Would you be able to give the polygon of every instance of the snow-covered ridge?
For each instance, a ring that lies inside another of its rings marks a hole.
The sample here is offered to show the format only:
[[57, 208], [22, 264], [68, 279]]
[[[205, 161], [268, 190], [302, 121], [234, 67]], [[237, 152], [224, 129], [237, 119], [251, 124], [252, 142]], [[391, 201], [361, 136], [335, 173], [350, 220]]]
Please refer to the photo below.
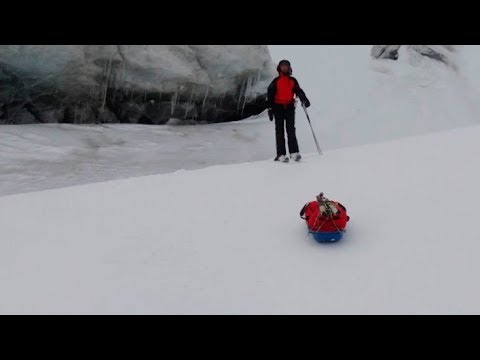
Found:
[[409, 50], [418, 54], [444, 63], [448, 65], [454, 66], [454, 61], [455, 53], [462, 47], [458, 45], [373, 45], [371, 53], [372, 57], [379, 59], [386, 59], [397, 60], [399, 57], [399, 49], [403, 46]]

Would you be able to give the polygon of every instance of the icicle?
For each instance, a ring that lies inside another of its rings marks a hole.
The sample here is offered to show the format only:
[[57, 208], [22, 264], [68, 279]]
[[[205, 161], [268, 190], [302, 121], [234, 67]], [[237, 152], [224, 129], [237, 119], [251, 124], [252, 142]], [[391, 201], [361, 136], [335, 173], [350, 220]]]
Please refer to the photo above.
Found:
[[126, 71], [127, 63], [125, 60], [123, 63], [123, 66], [124, 64], [121, 78], [122, 83], [125, 79], [125, 77]]
[[114, 79], [115, 85], [115, 94], [117, 93], [119, 84], [119, 75], [117, 70], [115, 73], [115, 81]]
[[[253, 86], [254, 87], [256, 88], [257, 84], [261, 81], [261, 72], [259, 71], [257, 71], [257, 73]], [[257, 96], [256, 97], [257, 93], [255, 94], [251, 93], [253, 94], [250, 96], [254, 97], [252, 99], [255, 104], [258, 97]], [[253, 88], [252, 91], [253, 93]]]
[[242, 117], [243, 115], [245, 106], [247, 99], [248, 83], [247, 85], [247, 89], [246, 87], [245, 94], [243, 100], [241, 114]]
[[120, 80], [120, 76], [118, 70], [114, 72], [115, 76], [115, 81], [114, 79], [115, 85], [115, 90], [112, 101], [114, 103], [118, 92], [118, 88]]
[[171, 115], [173, 116], [176, 106], [176, 104], [178, 96], [178, 91], [177, 89], [172, 97], [171, 102]]
[[210, 90], [208, 86], [207, 87], [203, 101], [202, 105], [201, 114], [205, 113], [204, 112], [204, 110], [205, 104], [209, 93], [209, 89]]
[[185, 114], [184, 117], [184, 121], [187, 117], [187, 115], [190, 107], [193, 102], [194, 86], [192, 86], [192, 89], [190, 98], [186, 106]]
[[108, 84], [109, 76], [111, 68], [112, 58], [110, 58], [110, 59], [107, 66], [107, 72], [105, 84], [105, 90], [103, 98], [102, 106], [101, 107], [102, 112], [104, 108], [105, 107], [107, 94], [108, 90]]
[[251, 97], [250, 96], [252, 86], [252, 82], [253, 78], [254, 77], [250, 76], [247, 79], [247, 87], [246, 85], [244, 100], [242, 108], [241, 116], [243, 116], [245, 106], [247, 102], [247, 98]]
[[236, 113], [238, 114], [239, 109], [240, 107], [242, 94], [243, 94], [246, 83], [246, 80], [242, 81], [242, 86], [240, 91], [239, 98], [238, 100]]

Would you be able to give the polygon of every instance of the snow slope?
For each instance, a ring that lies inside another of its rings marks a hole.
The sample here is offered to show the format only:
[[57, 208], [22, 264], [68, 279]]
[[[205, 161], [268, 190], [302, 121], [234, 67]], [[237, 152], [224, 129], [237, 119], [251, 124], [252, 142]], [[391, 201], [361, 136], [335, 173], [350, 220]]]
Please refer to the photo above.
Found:
[[[480, 149], [480, 127], [470, 127], [372, 145], [329, 151], [322, 157], [310, 153], [302, 163], [282, 164], [266, 161], [229, 165], [38, 192], [0, 197], [0, 227], [3, 231], [0, 246], [0, 314], [17, 314], [304, 314], [480, 314], [480, 302], [477, 224], [480, 172], [468, 159]], [[312, 200], [319, 191], [345, 204], [352, 219], [342, 243], [320, 246], [310, 238], [298, 213], [305, 202]]]

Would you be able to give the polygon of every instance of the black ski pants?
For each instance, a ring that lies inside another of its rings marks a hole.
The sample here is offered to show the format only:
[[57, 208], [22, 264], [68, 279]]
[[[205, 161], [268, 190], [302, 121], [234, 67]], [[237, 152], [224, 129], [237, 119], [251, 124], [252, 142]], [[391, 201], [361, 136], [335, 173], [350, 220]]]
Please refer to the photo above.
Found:
[[299, 152], [299, 148], [297, 139], [296, 135], [295, 120], [295, 108], [294, 104], [285, 105], [281, 105], [275, 104], [272, 109], [275, 119], [276, 144], [277, 152], [277, 156], [287, 155], [286, 149], [285, 134], [285, 129], [286, 129], [288, 140], [288, 148], [290, 154]]

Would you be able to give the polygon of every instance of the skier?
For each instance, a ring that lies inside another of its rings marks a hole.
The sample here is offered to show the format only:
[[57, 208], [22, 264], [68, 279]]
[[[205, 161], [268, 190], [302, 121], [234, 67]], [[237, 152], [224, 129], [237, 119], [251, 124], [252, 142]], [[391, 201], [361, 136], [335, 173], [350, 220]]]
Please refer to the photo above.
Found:
[[268, 112], [271, 122], [275, 117], [276, 145], [277, 155], [274, 161], [288, 162], [290, 157], [287, 157], [285, 138], [285, 126], [287, 131], [288, 141], [288, 147], [291, 159], [298, 161], [301, 159], [296, 133], [295, 124], [295, 94], [306, 108], [310, 107], [310, 102], [301, 88], [297, 80], [292, 76], [292, 68], [289, 60], [282, 60], [278, 65], [277, 69], [279, 76], [274, 79], [268, 88], [267, 97], [267, 104]]

